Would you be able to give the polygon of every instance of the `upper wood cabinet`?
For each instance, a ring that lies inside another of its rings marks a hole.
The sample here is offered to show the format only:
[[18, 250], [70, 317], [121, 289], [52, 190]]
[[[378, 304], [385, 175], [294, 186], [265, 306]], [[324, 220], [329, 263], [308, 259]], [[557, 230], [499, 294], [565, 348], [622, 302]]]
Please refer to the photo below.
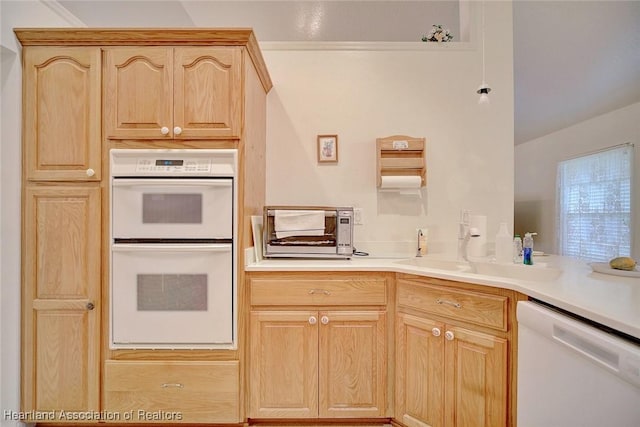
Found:
[[138, 47], [134, 48], [122, 47], [105, 49], [104, 87], [105, 137], [111, 139], [192, 139], [239, 138], [241, 133], [242, 83], [242, 47]]
[[23, 73], [24, 102], [23, 107], [25, 176], [26, 180], [64, 180], [99, 181], [101, 177], [101, 139], [100, 130], [101, 116], [100, 101], [101, 85], [100, 62], [100, 49], [92, 47], [47, 47], [32, 46], [24, 48], [23, 55], [24, 66]]

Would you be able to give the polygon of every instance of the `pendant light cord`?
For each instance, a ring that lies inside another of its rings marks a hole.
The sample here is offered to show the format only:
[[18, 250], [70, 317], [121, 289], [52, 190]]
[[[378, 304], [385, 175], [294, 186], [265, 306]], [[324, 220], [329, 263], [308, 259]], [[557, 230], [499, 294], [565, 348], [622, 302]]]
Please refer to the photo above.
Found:
[[483, 0], [482, 3], [482, 24], [481, 22], [482, 28], [482, 84], [484, 85], [486, 84], [485, 75], [485, 1]]

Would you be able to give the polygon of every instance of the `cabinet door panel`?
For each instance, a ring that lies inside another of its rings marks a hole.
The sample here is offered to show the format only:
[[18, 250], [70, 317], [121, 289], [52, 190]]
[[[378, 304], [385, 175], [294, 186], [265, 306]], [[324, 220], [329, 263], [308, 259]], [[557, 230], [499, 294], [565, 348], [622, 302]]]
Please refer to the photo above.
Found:
[[241, 48], [226, 47], [222, 48], [175, 48], [174, 125], [181, 128], [181, 133], [175, 137], [181, 139], [186, 139], [220, 137], [224, 138], [240, 137], [241, 93]]
[[[445, 326], [441, 323], [401, 313], [397, 316], [396, 379], [396, 417], [406, 425], [411, 427], [426, 426], [444, 426], [444, 356], [445, 342], [442, 333]], [[432, 333], [435, 327], [440, 335]]]
[[261, 418], [302, 418], [317, 417], [318, 409], [317, 389], [318, 385], [318, 327], [310, 318], [317, 319], [317, 312], [309, 311], [283, 312], [267, 312], [253, 311], [251, 315], [251, 345], [249, 353], [251, 378], [250, 417]]
[[80, 187], [39, 186], [25, 188], [23, 261], [24, 265], [23, 360], [23, 410], [98, 410], [99, 372], [100, 329], [99, 319], [100, 271], [100, 187]]
[[319, 417], [370, 417], [383, 416], [386, 405], [386, 316], [384, 312], [361, 312], [335, 311], [319, 313], [320, 360], [319, 364], [320, 394]]
[[[24, 141], [26, 176], [29, 180], [99, 180], [101, 168], [100, 146], [100, 48], [58, 48], [26, 47], [24, 53]], [[87, 175], [87, 169], [93, 169], [94, 175]]]
[[455, 339], [447, 343], [447, 361], [448, 365], [446, 369], [447, 382], [450, 386], [448, 394], [448, 402], [451, 408], [454, 408], [455, 418], [448, 421], [447, 425], [466, 427], [481, 427], [502, 426], [506, 425], [506, 413], [507, 379], [508, 368], [507, 361], [507, 341], [501, 338], [457, 327], [448, 327], [447, 330], [454, 333]]
[[[107, 138], [116, 139], [128, 138], [133, 139], [140, 138], [167, 139], [173, 136], [173, 119], [172, 112], [173, 96], [172, 49], [157, 47], [138, 47], [136, 48], [117, 48], [105, 50], [104, 86], [105, 132]], [[163, 135], [161, 131], [161, 127], [167, 127], [168, 133]]]

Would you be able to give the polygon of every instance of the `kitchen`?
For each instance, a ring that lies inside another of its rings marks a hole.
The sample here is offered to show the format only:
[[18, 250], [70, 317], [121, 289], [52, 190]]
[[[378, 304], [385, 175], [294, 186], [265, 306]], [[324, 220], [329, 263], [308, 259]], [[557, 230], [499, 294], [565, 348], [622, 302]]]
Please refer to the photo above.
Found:
[[[366, 249], [374, 253], [395, 241], [403, 252], [413, 247], [415, 227], [428, 226], [431, 251], [455, 253], [458, 211], [465, 208], [487, 215], [491, 220], [487, 234], [494, 235], [499, 222], [513, 218], [513, 90], [510, 6], [492, 4], [487, 6], [487, 22], [491, 24], [487, 34], [487, 75], [493, 86], [491, 110], [477, 110], [475, 90], [481, 75], [479, 50], [455, 48], [444, 51], [433, 48], [420, 57], [409, 51], [315, 51], [263, 50], [270, 73], [276, 84], [268, 99], [267, 201], [272, 204], [305, 204], [354, 205], [362, 208], [364, 225], [356, 229], [356, 237]], [[428, 140], [429, 181], [421, 199], [409, 199], [393, 194], [379, 194], [375, 188], [375, 160], [373, 147], [376, 138], [395, 133], [397, 128], [411, 135], [425, 136]], [[316, 134], [337, 133], [340, 139], [340, 160], [338, 164], [317, 165], [315, 150]], [[5, 183], [16, 180], [17, 172], [3, 166], [3, 210], [17, 200], [18, 188], [5, 190]], [[47, 18], [46, 8], [41, 15], [31, 13], [28, 22], [20, 22], [18, 26], [69, 25], [58, 17]], [[3, 78], [3, 103], [20, 99], [19, 83], [10, 86]], [[3, 142], [12, 139], [19, 140], [18, 128], [7, 127], [10, 120], [3, 120]], [[3, 289], [6, 277], [20, 277], [9, 262], [3, 269]], [[4, 152], [2, 159], [4, 165], [18, 162], [19, 157]], [[14, 67], [6, 78], [16, 83], [18, 69]], [[12, 53], [3, 51], [3, 65], [15, 58]], [[7, 344], [3, 337], [3, 348], [19, 348], [15, 339]], [[447, 76], [444, 81], [430, 77], [430, 73]], [[16, 394], [3, 389], [3, 399]], [[3, 242], [12, 234], [3, 230]], [[2, 257], [11, 256], [4, 247]], [[291, 182], [291, 174], [301, 178]], [[9, 363], [3, 353], [2, 364]]]

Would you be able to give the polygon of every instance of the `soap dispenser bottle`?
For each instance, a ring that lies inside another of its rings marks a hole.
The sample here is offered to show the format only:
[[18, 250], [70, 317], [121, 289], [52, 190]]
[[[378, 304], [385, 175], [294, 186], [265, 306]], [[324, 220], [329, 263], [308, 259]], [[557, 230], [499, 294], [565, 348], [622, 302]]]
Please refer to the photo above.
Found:
[[533, 235], [535, 235], [538, 233], [534, 233], [526, 232], [523, 241], [523, 264], [528, 265], [533, 265], [533, 257], [532, 259], [533, 251]]

